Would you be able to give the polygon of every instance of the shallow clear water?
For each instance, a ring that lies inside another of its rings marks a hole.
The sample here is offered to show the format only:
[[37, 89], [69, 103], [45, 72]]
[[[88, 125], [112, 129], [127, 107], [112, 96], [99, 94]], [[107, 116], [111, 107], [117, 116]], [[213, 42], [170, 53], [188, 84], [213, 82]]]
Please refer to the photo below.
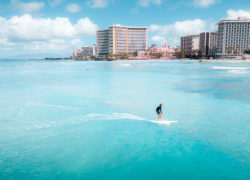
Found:
[[[115, 179], [222, 179], [249, 179], [250, 174], [250, 63], [149, 62], [97, 62], [63, 61], [21, 60], [0, 60], [0, 179]], [[163, 120], [176, 121], [166, 125], [154, 123], [150, 120], [156, 120], [155, 108], [159, 103], [163, 103]]]

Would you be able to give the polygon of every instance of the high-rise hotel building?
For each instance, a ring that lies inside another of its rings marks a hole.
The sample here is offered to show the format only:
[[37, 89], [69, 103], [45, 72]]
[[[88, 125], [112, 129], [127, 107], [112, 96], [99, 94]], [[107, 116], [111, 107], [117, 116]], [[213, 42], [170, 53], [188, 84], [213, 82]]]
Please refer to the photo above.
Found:
[[245, 17], [241, 17], [236, 20], [222, 20], [217, 23], [218, 27], [218, 36], [217, 51], [217, 55], [220, 56], [224, 56], [229, 54], [227, 53], [231, 51], [231, 52], [236, 50], [239, 54], [240, 53], [247, 49], [250, 49], [250, 19], [244, 18]]
[[202, 56], [215, 55], [217, 47], [217, 34], [219, 33], [215, 32], [203, 32], [198, 36], [200, 36], [199, 49], [201, 52]]
[[99, 56], [107, 55], [112, 54], [129, 53], [133, 53], [139, 51], [144, 51], [148, 49], [148, 40], [147, 35], [148, 37], [148, 31], [147, 27], [130, 27], [117, 25], [113, 25], [106, 30], [103, 30], [97, 31], [97, 52]]
[[199, 43], [200, 39], [199, 35], [191, 35], [187, 36], [181, 37], [181, 50], [184, 51], [189, 52], [193, 50], [198, 50], [199, 48]]

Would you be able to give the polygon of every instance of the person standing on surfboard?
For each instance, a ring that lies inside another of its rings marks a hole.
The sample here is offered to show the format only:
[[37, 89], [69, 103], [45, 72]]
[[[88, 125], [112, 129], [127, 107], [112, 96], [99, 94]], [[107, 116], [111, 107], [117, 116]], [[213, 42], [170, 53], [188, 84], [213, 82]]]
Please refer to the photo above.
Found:
[[158, 121], [162, 119], [162, 104], [161, 104], [156, 108], [156, 112], [158, 116]]

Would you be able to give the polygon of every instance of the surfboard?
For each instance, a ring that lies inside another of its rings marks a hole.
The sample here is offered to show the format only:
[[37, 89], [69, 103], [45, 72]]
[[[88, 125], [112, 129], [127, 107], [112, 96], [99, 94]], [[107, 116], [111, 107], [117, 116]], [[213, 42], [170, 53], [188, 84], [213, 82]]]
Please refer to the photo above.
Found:
[[160, 121], [156, 120], [152, 120], [151, 122], [158, 124], [165, 125], [169, 125], [173, 123], [177, 123], [179, 121], [173, 121], [159, 120]]

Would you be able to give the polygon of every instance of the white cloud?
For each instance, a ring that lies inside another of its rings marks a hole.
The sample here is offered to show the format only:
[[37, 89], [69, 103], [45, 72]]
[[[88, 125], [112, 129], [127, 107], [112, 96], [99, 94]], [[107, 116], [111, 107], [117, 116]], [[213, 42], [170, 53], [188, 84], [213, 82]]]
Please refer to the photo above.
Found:
[[74, 25], [76, 35], [79, 36], [79, 35], [88, 36], [96, 35], [96, 32], [98, 28], [97, 25], [93, 24], [93, 23], [89, 18], [85, 18], [83, 19], [79, 19], [77, 23], [77, 24]]
[[73, 4], [69, 4], [66, 8], [67, 11], [71, 13], [75, 13], [81, 11], [81, 9], [79, 5], [77, 4], [71, 3]]
[[193, 0], [193, 2], [194, 6], [204, 8], [210, 7], [209, 6], [214, 4], [219, 0]]
[[82, 36], [90, 36], [95, 35], [96, 31], [98, 27], [88, 18], [79, 19], [76, 24], [72, 24], [68, 18], [62, 17], [58, 17], [54, 19], [46, 18], [33, 18], [30, 14], [19, 16], [14, 16], [9, 19], [6, 19], [0, 16], [2, 27], [0, 30], [0, 37], [3, 36], [19, 40], [47, 40], [53, 38], [72, 38]]
[[33, 41], [29, 43], [25, 43], [21, 42], [18, 44], [15, 45], [18, 46], [22, 46], [23, 50], [30, 51], [45, 52], [49, 51], [50, 52], [70, 52], [75, 48], [79, 48], [83, 46], [84, 46], [84, 42], [82, 40], [78, 39], [73, 39], [69, 41], [64, 39], [50, 39], [52, 40], [44, 41]]
[[195, 19], [193, 20], [177, 21], [176, 23], [167, 25], [152, 25], [150, 26], [150, 30], [154, 35], [155, 36], [154, 40], [163, 40], [162, 36], [163, 37], [164, 37], [168, 44], [175, 45], [179, 45], [180, 37], [183, 36], [195, 34], [206, 31], [211, 31], [215, 30], [215, 26], [213, 25], [214, 23], [212, 22], [199, 19]]
[[108, 0], [89, 0], [88, 2], [87, 0], [87, 5], [93, 8], [104, 8], [108, 6]]
[[163, 0], [139, 0], [137, 4], [140, 6], [145, 7], [147, 7], [151, 4], [157, 5], [161, 4]]
[[71, 43], [74, 47], [75, 48], [79, 48], [84, 46], [84, 42], [80, 39], [73, 39], [72, 41], [71, 39]]
[[92, 22], [89, 18], [83, 18], [78, 20], [77, 23], [73, 24], [71, 22], [68, 18], [62, 17], [58, 17], [54, 19], [46, 18], [35, 18], [28, 14], [20, 16], [14, 16], [8, 19], [3, 18], [5, 17], [0, 17], [0, 50], [15, 49], [21, 49], [26, 50], [30, 49], [32, 51], [38, 50], [42, 51], [49, 50], [64, 50], [71, 51], [72, 47], [74, 48], [78, 45], [84, 45], [80, 38], [84, 37], [95, 36], [98, 26]]
[[56, 6], [62, 3], [64, 0], [47, 0], [49, 1], [49, 5], [52, 7]]
[[[41, 52], [48, 51], [62, 51], [67, 50], [67, 46], [68, 48], [70, 44], [65, 41], [66, 40], [60, 39], [50, 39], [52, 40], [44, 41], [33, 41], [29, 43], [25, 43], [23, 46], [23, 50], [32, 51], [37, 51]], [[24, 43], [22, 42], [20, 42], [20, 43], [16, 45], [20, 45]]]
[[22, 12], [29, 13], [36, 12], [43, 8], [45, 6], [43, 2], [35, 2], [37, 1], [31, 2], [24, 2], [17, 0], [11, 0], [11, 8], [16, 9], [17, 9]]
[[166, 41], [165, 37], [160, 36], [156, 35], [157, 36], [153, 36], [151, 39], [151, 41], [159, 44], [164, 44]]
[[228, 17], [226, 18], [231, 19], [237, 19], [239, 17], [245, 17], [250, 18], [250, 9], [249, 11], [241, 10], [242, 9], [235, 11], [237, 10], [228, 10], [227, 13]]
[[206, 21], [200, 20], [201, 19], [196, 19], [194, 20], [178, 21], [174, 24], [160, 26], [158, 25], [151, 25], [151, 27], [150, 28], [152, 32], [156, 32], [156, 31], [160, 33], [161, 34], [166, 35], [170, 33], [174, 32], [179, 35], [183, 35], [194, 34], [201, 31], [205, 30], [206, 25]]
[[0, 39], [0, 50], [11, 50], [11, 48], [15, 46], [15, 43], [9, 42], [8, 39], [9, 38], [3, 37], [1, 38]]

